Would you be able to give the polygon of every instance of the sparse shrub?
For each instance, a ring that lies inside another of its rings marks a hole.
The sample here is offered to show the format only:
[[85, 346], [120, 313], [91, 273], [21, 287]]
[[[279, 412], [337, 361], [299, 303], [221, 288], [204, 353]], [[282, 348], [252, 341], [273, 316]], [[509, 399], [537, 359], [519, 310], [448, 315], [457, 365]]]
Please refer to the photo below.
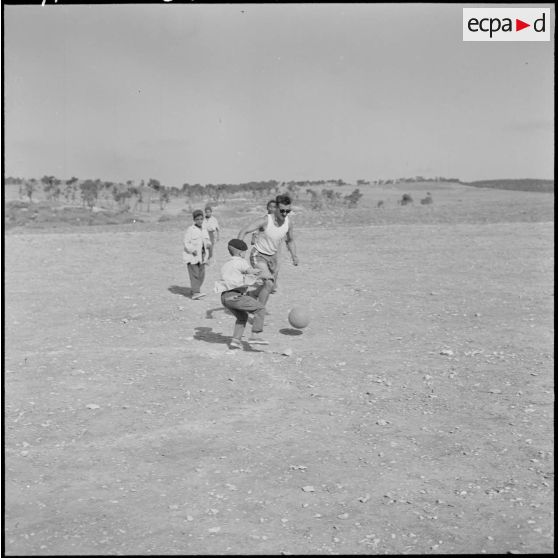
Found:
[[126, 210], [130, 208], [130, 205], [126, 202], [132, 195], [130, 190], [123, 191], [119, 191], [117, 187], [113, 185], [112, 194], [113, 198], [117, 203], [120, 210]]
[[384, 202], [383, 200], [379, 200], [377, 203], [377, 208], [383, 207], [384, 206]]
[[32, 196], [36, 189], [35, 184], [30, 181], [25, 184], [25, 192], [29, 199], [29, 202], [32, 202]]
[[403, 194], [402, 198], [399, 202], [400, 205], [405, 205], [413, 203], [413, 199], [412, 199], [411, 195], [404, 193], [406, 194]]
[[359, 201], [362, 197], [362, 194], [358, 188], [352, 191], [351, 194], [344, 196], [344, 199], [347, 204], [349, 208], [353, 208], [357, 206]]
[[336, 192], [332, 189], [322, 189], [321, 194], [325, 205], [330, 206], [334, 206], [339, 202], [341, 198], [341, 192]]
[[169, 189], [168, 189], [164, 186], [160, 188], [159, 193], [159, 200], [160, 210], [163, 211], [165, 207], [165, 205], [169, 203], [170, 199], [170, 194]]
[[426, 197], [421, 199], [420, 202], [422, 205], [426, 205], [434, 203], [433, 202], [433, 200], [429, 191], [427, 193]]
[[92, 210], [97, 200], [98, 196], [98, 184], [93, 181], [88, 179], [80, 185], [81, 195], [83, 204], [88, 206], [90, 210]]

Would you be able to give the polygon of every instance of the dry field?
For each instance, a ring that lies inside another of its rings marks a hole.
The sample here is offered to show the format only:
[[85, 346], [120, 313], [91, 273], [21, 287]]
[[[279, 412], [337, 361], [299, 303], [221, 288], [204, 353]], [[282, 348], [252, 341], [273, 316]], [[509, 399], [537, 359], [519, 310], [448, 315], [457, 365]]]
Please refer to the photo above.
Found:
[[[5, 234], [4, 428], [5, 432], [5, 555], [176, 554], [378, 554], [549, 553], [553, 551], [553, 433], [554, 195], [466, 188], [405, 185], [367, 191], [360, 208], [317, 213], [297, 209], [299, 268], [283, 255], [278, 294], [271, 296], [265, 334], [271, 340], [269, 351], [227, 351], [234, 318], [224, 313], [212, 287], [225, 256], [225, 241], [259, 210], [244, 200], [214, 209], [225, 225], [215, 265], [208, 268], [205, 299], [192, 302], [181, 256], [182, 229], [191, 221], [178, 205], [173, 211], [184, 220], [117, 227], [77, 227], [46, 231], [14, 229]], [[292, 305], [303, 305], [311, 312], [312, 322], [303, 332], [290, 328], [285, 316]], [[404, 191], [416, 199], [413, 208], [396, 205]], [[418, 204], [427, 190], [434, 196], [432, 207]]]

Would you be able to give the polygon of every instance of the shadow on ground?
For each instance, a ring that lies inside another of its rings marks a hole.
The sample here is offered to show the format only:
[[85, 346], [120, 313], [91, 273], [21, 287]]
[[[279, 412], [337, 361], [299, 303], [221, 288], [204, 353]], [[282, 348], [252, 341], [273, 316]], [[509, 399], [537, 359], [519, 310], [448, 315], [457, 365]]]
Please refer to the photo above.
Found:
[[223, 344], [227, 344], [231, 341], [231, 337], [222, 335], [221, 333], [214, 332], [212, 328], [208, 327], [195, 327], [194, 339], [201, 340], [210, 343]]
[[[208, 327], [196, 327], [194, 334], [194, 339], [210, 343], [220, 344], [228, 345], [233, 337], [225, 336], [220, 333], [214, 332], [212, 328]], [[250, 352], [261, 352], [255, 350], [246, 342], [242, 340], [243, 347], [245, 351]]]
[[172, 286], [167, 289], [173, 294], [181, 295], [182, 296], [191, 298], [192, 294], [192, 289], [188, 287], [183, 287], [175, 285]]
[[288, 328], [284, 328], [278, 331], [284, 335], [293, 336], [297, 336], [302, 334], [303, 332], [297, 329]]

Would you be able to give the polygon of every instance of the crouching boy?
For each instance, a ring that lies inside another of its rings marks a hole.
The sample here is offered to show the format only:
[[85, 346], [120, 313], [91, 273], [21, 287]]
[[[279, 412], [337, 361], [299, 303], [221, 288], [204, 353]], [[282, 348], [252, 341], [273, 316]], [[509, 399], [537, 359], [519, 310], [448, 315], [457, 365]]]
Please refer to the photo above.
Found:
[[255, 298], [258, 290], [255, 288], [260, 282], [256, 276], [261, 270], [251, 267], [245, 258], [245, 254], [248, 248], [245, 242], [236, 238], [229, 241], [228, 250], [232, 258], [221, 267], [221, 280], [215, 283], [215, 291], [221, 294], [221, 302], [236, 318], [232, 339], [229, 345], [231, 349], [242, 349], [241, 339], [248, 319], [248, 314], [253, 314], [252, 335], [248, 340], [248, 344], [269, 344], [260, 335], [263, 330], [265, 311], [265, 306]]

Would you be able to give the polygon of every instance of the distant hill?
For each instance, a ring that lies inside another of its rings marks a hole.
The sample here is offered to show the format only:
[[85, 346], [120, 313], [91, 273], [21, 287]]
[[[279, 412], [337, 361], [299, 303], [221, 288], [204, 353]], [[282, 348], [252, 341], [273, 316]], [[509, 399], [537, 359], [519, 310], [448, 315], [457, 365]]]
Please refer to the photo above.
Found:
[[530, 179], [499, 179], [495, 180], [490, 180], [476, 181], [462, 184], [480, 188], [487, 188], [513, 190], [529, 191], [534, 192], [554, 192], [554, 180]]

